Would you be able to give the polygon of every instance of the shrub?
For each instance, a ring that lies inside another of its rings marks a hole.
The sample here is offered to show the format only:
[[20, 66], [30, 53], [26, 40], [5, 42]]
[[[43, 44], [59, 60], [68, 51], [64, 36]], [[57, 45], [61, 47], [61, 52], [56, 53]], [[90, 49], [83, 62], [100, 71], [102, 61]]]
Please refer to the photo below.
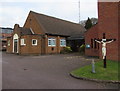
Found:
[[72, 51], [71, 47], [67, 46], [60, 52], [63, 53], [68, 53], [72, 52]]
[[79, 52], [84, 53], [85, 51], [85, 46], [86, 45], [82, 44], [79, 49]]

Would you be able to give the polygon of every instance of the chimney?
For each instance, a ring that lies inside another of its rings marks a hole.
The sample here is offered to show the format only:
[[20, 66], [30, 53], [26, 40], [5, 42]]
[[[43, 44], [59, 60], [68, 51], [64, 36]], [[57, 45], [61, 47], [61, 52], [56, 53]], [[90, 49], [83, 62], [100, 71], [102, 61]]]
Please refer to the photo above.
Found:
[[16, 28], [19, 28], [19, 24], [15, 24], [14, 26], [14, 30]]

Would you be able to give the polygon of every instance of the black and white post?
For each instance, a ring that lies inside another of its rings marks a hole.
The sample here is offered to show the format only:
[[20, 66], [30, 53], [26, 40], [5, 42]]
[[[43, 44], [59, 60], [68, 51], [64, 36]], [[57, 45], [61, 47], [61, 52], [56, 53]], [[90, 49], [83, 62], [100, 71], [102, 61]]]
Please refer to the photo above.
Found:
[[102, 45], [102, 55], [104, 63], [104, 68], [106, 68], [106, 44], [110, 43], [116, 40], [117, 39], [106, 39], [105, 37], [105, 33], [103, 33], [103, 39], [99, 39], [95, 40], [97, 43], [101, 43]]

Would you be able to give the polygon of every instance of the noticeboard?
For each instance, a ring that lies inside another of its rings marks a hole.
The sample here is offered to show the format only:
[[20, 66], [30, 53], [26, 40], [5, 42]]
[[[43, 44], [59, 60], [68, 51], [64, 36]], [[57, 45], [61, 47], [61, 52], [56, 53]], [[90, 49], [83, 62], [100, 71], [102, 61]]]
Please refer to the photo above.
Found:
[[89, 43], [88, 45], [87, 43], [86, 48], [89, 49], [90, 47]]

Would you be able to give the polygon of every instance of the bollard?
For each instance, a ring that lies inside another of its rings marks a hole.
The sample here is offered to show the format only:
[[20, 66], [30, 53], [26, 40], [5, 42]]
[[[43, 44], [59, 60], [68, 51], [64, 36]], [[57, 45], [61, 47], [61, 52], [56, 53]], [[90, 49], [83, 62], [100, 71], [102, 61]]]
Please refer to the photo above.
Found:
[[92, 63], [92, 73], [96, 73], [95, 70], [95, 63], [93, 58]]

